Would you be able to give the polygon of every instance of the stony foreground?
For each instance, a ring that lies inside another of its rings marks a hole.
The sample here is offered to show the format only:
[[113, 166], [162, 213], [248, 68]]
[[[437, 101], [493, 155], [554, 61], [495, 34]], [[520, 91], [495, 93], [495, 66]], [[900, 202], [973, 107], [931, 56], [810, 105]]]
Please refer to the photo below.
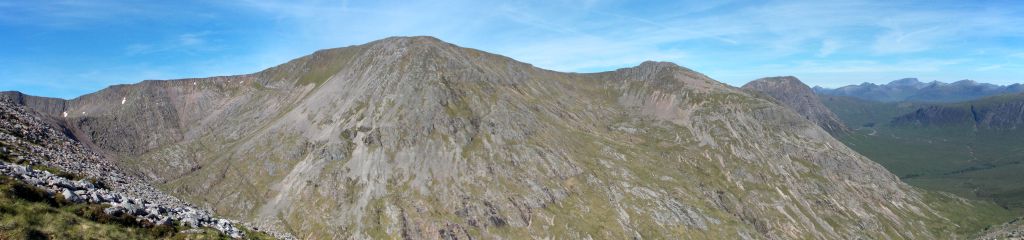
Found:
[[53, 197], [59, 197], [70, 202], [77, 203], [85, 202], [111, 205], [103, 211], [110, 216], [118, 216], [125, 214], [135, 217], [138, 221], [148, 221], [157, 225], [168, 225], [176, 223], [191, 227], [208, 227], [216, 229], [233, 238], [244, 238], [243, 232], [235, 226], [238, 222], [212, 217], [208, 212], [191, 207], [168, 207], [148, 201], [144, 199], [130, 197], [126, 194], [97, 187], [89, 181], [83, 180], [73, 181], [46, 171], [38, 170], [25, 166], [3, 162], [0, 162], [0, 174], [6, 175], [22, 181], [32, 186], [43, 189]]
[[[116, 167], [49, 126], [43, 120], [31, 115], [24, 109], [8, 101], [0, 101], [0, 153], [12, 160], [26, 165], [4, 162], [0, 162], [0, 173], [44, 190], [54, 197], [60, 197], [70, 202], [81, 203], [85, 202], [111, 205], [103, 212], [113, 216], [127, 214], [141, 221], [146, 221], [159, 225], [179, 224], [191, 227], [208, 227], [216, 229], [233, 238], [241, 238], [245, 235], [237, 226], [239, 222], [214, 217], [207, 211], [163, 193], [137, 178], [122, 172]], [[94, 180], [97, 184], [84, 180], [72, 180], [47, 171], [32, 169], [31, 165], [49, 166], [85, 178]], [[291, 238], [287, 235], [270, 233], [280, 238]]]

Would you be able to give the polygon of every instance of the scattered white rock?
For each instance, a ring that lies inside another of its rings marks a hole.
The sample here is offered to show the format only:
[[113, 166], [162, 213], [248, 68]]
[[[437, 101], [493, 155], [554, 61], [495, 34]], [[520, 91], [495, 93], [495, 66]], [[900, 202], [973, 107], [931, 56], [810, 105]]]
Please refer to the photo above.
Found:
[[183, 225], [193, 227], [208, 227], [216, 229], [233, 238], [244, 238], [244, 233], [235, 226], [239, 223], [230, 220], [213, 217], [209, 212], [189, 206], [185, 206], [169, 208], [157, 203], [151, 203], [145, 199], [129, 198], [125, 193], [115, 192], [105, 189], [97, 188], [88, 181], [72, 181], [46, 171], [32, 170], [24, 166], [0, 161], [0, 174], [9, 176], [50, 192], [59, 195], [69, 202], [80, 203], [84, 202], [108, 204], [112, 206], [104, 209], [104, 213], [114, 216], [127, 214], [141, 221], [145, 220], [160, 225], [167, 225], [177, 222]]

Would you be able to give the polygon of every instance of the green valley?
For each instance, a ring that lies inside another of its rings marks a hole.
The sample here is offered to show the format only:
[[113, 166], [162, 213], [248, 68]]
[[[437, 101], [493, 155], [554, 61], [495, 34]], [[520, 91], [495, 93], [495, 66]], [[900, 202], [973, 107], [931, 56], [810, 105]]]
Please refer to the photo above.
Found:
[[949, 192], [971, 198], [992, 200], [1004, 207], [1017, 211], [1024, 209], [1024, 186], [1019, 185], [1024, 179], [1024, 141], [1021, 141], [1024, 131], [1015, 125], [1015, 106], [1024, 100], [1024, 95], [1005, 95], [960, 103], [936, 104], [901, 102], [887, 103], [875, 102], [848, 97], [822, 96], [822, 101], [854, 131], [848, 134], [840, 134], [836, 137], [856, 151], [881, 164], [908, 183], [922, 188]]

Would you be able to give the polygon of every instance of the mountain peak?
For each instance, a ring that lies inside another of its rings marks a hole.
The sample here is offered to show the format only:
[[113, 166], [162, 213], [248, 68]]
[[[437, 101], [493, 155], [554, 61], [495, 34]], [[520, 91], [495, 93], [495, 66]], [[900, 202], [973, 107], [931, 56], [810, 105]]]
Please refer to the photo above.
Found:
[[415, 45], [451, 45], [451, 44], [435, 37], [431, 36], [398, 36], [394, 37], [390, 37], [375, 41], [367, 44], [369, 45], [382, 44], [392, 44]]
[[794, 84], [807, 86], [803, 83], [797, 78], [793, 76], [776, 76], [774, 77], [767, 77], [758, 79], [751, 82], [751, 83], [758, 82], [771, 82], [777, 84]]
[[910, 85], [916, 85], [921, 83], [918, 78], [902, 78], [904, 79], [900, 79], [892, 81], [887, 85], [901, 85], [905, 86]]
[[775, 77], [768, 77], [755, 80], [742, 86], [743, 89], [747, 89], [762, 93], [793, 110], [799, 114], [810, 120], [829, 132], [838, 133], [849, 131], [847, 127], [842, 123], [834, 113], [824, 106], [813, 90], [797, 78], [792, 76], [779, 76]]
[[978, 85], [978, 82], [968, 79], [964, 79], [952, 83], [950, 84], [957, 85]]
[[363, 46], [372, 49], [379, 49], [384, 51], [387, 53], [403, 53], [405, 52], [418, 54], [422, 54], [426, 51], [433, 51], [439, 49], [456, 49], [461, 48], [456, 45], [449, 43], [437, 38], [429, 36], [412, 36], [408, 37], [391, 37], [375, 41], [362, 45]]
[[640, 67], [649, 67], [668, 68], [681, 68], [680, 66], [672, 62], [660, 61], [655, 61], [650, 60], [642, 62], [639, 66]]

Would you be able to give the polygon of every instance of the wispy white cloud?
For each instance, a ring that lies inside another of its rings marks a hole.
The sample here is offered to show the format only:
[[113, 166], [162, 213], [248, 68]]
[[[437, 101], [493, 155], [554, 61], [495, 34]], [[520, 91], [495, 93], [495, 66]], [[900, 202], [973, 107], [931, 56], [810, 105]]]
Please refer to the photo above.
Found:
[[923, 73], [940, 71], [946, 67], [963, 63], [969, 61], [964, 59], [913, 59], [894, 62], [882, 62], [870, 60], [860, 60], [821, 62], [805, 61], [793, 66], [790, 70], [797, 73], [816, 73], [839, 74], [851, 74], [889, 72], [904, 72], [909, 73], [916, 72]]
[[827, 39], [823, 41], [817, 55], [819, 57], [826, 57], [834, 53], [842, 47], [840, 43], [838, 41], [831, 39]]
[[195, 33], [188, 33], [182, 34], [178, 36], [178, 44], [182, 46], [193, 46], [202, 45], [206, 43], [205, 36], [209, 34], [208, 30], [207, 32]]
[[183, 17], [194, 18], [206, 17], [203, 13], [195, 11], [183, 11], [180, 4], [171, 2], [144, 1], [93, 0], [87, 1], [69, 0], [35, 1], [0, 0], [0, 23], [61, 28], [82, 28], [86, 26], [105, 25], [112, 23], [122, 23], [127, 20], [136, 21], [144, 19], [179, 18]]
[[143, 43], [138, 43], [130, 44], [124, 47], [124, 51], [125, 55], [130, 56], [159, 53], [175, 52], [176, 53], [190, 53], [206, 51], [211, 51], [219, 49], [219, 47], [210, 45], [207, 38], [214, 33], [211, 31], [203, 31], [201, 32], [195, 32], [178, 34], [171, 39], [161, 40], [157, 42]]
[[891, 30], [884, 34], [877, 37], [872, 49], [877, 53], [887, 54], [890, 53], [897, 53], [916, 52], [930, 49], [933, 42], [940, 36], [944, 35], [937, 26], [931, 28], [914, 30], [909, 32], [901, 30]]
[[989, 71], [999, 69], [1005, 66], [1004, 64], [992, 64], [994, 65], [989, 65], [976, 68], [976, 71]]

